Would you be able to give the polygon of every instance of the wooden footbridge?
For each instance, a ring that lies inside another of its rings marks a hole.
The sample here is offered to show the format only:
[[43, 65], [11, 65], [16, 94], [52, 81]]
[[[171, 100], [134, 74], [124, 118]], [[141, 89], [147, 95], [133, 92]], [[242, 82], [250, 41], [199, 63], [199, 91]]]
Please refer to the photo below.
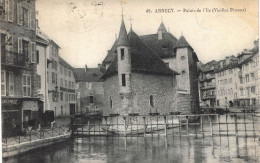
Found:
[[260, 118], [254, 113], [239, 113], [235, 114], [226, 114], [222, 115], [216, 114], [207, 114], [185, 115], [137, 115], [121, 116], [117, 115], [103, 116], [90, 116], [79, 119], [74, 120], [72, 127], [72, 136], [76, 137], [93, 136], [122, 136], [126, 137], [133, 136], [142, 136], [146, 137], [151, 136], [170, 135], [177, 136], [193, 136], [197, 137], [212, 136], [231, 136], [254, 137], [258, 137], [260, 134]]

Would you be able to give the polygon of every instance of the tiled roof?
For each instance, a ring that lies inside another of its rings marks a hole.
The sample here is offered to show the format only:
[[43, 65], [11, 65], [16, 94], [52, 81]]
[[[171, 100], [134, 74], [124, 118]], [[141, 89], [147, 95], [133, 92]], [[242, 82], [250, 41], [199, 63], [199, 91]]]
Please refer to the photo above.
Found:
[[140, 39], [144, 42], [146, 46], [150, 48], [155, 54], [161, 58], [166, 58], [175, 56], [174, 55], [174, 50], [173, 48], [177, 42], [177, 40], [172, 34], [168, 33], [164, 33], [163, 39], [159, 40], [158, 39], [158, 34], [145, 35], [141, 36], [140, 35]]
[[187, 47], [191, 47], [192, 48], [186, 40], [184, 36], [181, 36], [176, 44], [174, 48], [178, 48]]
[[[143, 43], [136, 33], [131, 30], [128, 35], [130, 45], [131, 49], [131, 71], [149, 73], [163, 75], [177, 75], [178, 73], [172, 70], [168, 67], [165, 64], [152, 50]], [[117, 72], [118, 70], [117, 56], [115, 56], [114, 59], [108, 68], [104, 76], [102, 77], [104, 78]]]
[[125, 26], [124, 21], [122, 18], [121, 28], [120, 26], [120, 31], [117, 43], [117, 45], [129, 45], [129, 42], [127, 36], [127, 32]]
[[85, 71], [85, 68], [74, 68], [75, 76], [76, 83], [77, 82], [100, 82], [104, 81], [100, 78], [103, 76], [103, 72], [98, 68], [87, 68], [87, 71]]
[[102, 63], [103, 63], [103, 65], [107, 63], [108, 63], [112, 62], [114, 58], [116, 55], [117, 50], [116, 46], [117, 44], [117, 40], [116, 40], [113, 45], [112, 47], [108, 52], [108, 53]]
[[257, 54], [259, 55], [259, 53], [260, 52], [256, 51], [247, 58], [238, 64], [240, 66], [251, 61], [253, 57]]

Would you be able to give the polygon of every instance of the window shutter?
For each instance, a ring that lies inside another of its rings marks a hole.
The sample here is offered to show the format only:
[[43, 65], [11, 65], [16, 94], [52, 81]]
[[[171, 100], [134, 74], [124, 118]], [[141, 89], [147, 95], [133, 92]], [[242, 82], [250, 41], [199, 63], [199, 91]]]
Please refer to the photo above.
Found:
[[30, 26], [33, 31], [35, 28], [35, 13], [32, 9], [30, 12], [30, 18], [31, 22], [30, 25], [32, 26]]
[[22, 54], [22, 39], [20, 38], [18, 38], [18, 53], [21, 54]]
[[17, 23], [20, 25], [22, 25], [22, 9], [20, 4], [17, 4]]
[[8, 0], [5, 0], [5, 5], [4, 16], [4, 20], [7, 20], [8, 18], [8, 8], [9, 10]]
[[14, 7], [12, 6], [14, 6], [13, 2], [14, 4], [13, 0], [9, 0], [8, 7], [8, 21], [13, 22], [13, 15]]
[[31, 44], [31, 63], [35, 63], [35, 44], [33, 41]]

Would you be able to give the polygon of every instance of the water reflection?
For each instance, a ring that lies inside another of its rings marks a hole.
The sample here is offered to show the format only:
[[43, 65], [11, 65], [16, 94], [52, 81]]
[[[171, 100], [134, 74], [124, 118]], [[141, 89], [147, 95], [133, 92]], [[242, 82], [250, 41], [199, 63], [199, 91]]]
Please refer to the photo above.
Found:
[[[222, 116], [212, 117], [213, 127], [213, 133], [217, 133], [217, 129], [221, 129], [226, 135], [204, 137], [200, 136], [180, 136], [180, 132], [186, 133], [186, 127], [171, 129], [168, 136], [163, 136], [156, 134], [145, 137], [92, 137], [76, 138], [66, 142], [57, 144], [46, 148], [40, 149], [15, 157], [3, 160], [3, 162], [23, 163], [24, 162], [33, 163], [37, 162], [48, 163], [67, 163], [74, 162], [78, 163], [87, 162], [135, 162], [143, 162], [147, 163], [154, 162], [192, 162], [196, 163], [205, 162], [259, 162], [260, 150], [259, 142], [257, 138], [251, 137], [229, 136], [230, 135], [235, 134], [235, 126], [222, 124], [220, 123], [228, 121], [234, 122], [236, 118], [232, 116]], [[201, 129], [210, 131], [209, 124], [202, 125], [204, 126], [190, 127], [189, 129], [189, 133], [199, 133]], [[250, 127], [260, 127], [246, 124], [246, 126], [243, 124], [238, 126], [238, 130], [244, 131], [245, 129], [250, 130]], [[243, 115], [237, 118], [237, 122], [249, 122], [250, 117], [244, 117]], [[204, 117], [203, 121], [208, 122], [210, 117]]]

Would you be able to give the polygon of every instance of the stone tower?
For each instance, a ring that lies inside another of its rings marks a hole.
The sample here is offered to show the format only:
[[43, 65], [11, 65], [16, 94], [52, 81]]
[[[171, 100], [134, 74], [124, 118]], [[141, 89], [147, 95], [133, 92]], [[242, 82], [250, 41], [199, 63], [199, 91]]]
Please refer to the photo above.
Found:
[[128, 38], [127, 33], [124, 22], [123, 18], [122, 17], [122, 21], [116, 47], [117, 47], [118, 68], [119, 90], [119, 94], [122, 99], [122, 108], [124, 108], [125, 112], [126, 113], [130, 111], [132, 106], [131, 101], [131, 57], [130, 44]]
[[167, 32], [167, 31], [163, 23], [164, 22], [162, 22], [159, 27], [158, 30], [157, 35], [158, 33], [158, 40], [162, 40], [164, 36]]
[[181, 74], [177, 76], [177, 82], [178, 98], [180, 99], [178, 103], [178, 108], [182, 108], [183, 112], [194, 112], [198, 111], [198, 107], [199, 101], [198, 96], [198, 85], [197, 62], [198, 60], [196, 55], [193, 49], [186, 40], [184, 36], [181, 36], [176, 44], [174, 48], [176, 52], [176, 55], [177, 71]]

